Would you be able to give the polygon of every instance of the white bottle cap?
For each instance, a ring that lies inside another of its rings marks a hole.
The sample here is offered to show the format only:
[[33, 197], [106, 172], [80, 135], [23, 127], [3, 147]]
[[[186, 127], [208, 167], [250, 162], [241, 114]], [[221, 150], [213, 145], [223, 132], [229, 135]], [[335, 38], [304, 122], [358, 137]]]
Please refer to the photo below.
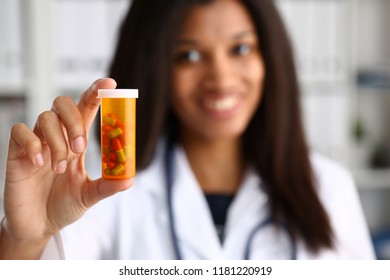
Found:
[[97, 98], [138, 98], [138, 89], [99, 89]]

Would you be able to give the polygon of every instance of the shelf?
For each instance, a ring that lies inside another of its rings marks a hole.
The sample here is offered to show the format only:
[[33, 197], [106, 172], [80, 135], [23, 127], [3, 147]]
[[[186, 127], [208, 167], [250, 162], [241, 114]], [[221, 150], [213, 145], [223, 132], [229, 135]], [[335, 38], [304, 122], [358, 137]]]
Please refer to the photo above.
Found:
[[24, 97], [25, 95], [25, 89], [23, 86], [19, 85], [20, 86], [8, 85], [1, 85], [0, 83], [0, 98], [13, 98]]
[[339, 96], [348, 94], [350, 92], [351, 84], [347, 79], [336, 79], [332, 81], [320, 80], [314, 81], [300, 80], [300, 85], [303, 95], [314, 96], [312, 95], [329, 96]]
[[357, 93], [360, 95], [386, 95], [390, 94], [390, 87], [373, 87], [365, 86], [358, 86], [356, 89]]
[[385, 168], [383, 169], [367, 169], [353, 170], [352, 173], [356, 183], [359, 190], [369, 190], [390, 189], [390, 169]]

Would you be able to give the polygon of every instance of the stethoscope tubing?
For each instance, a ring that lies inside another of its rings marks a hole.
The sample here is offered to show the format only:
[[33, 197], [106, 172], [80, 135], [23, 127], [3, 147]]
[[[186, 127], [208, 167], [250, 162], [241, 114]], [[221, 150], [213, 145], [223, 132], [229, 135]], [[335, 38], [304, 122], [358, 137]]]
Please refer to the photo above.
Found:
[[182, 256], [181, 251], [179, 247], [177, 235], [175, 227], [175, 223], [173, 211], [172, 192], [173, 180], [174, 176], [173, 172], [174, 168], [173, 163], [173, 141], [167, 140], [167, 143], [165, 151], [165, 177], [166, 181], [167, 199], [168, 210], [169, 224], [174, 252], [177, 260], [183, 260]]

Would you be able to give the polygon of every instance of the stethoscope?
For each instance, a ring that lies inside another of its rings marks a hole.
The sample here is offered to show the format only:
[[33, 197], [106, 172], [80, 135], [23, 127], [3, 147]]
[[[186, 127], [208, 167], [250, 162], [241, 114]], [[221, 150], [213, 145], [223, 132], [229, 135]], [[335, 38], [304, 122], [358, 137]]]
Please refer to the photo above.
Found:
[[[174, 158], [173, 153], [174, 145], [174, 141], [168, 139], [166, 144], [164, 157], [165, 163], [165, 175], [167, 195], [168, 214], [169, 224], [173, 247], [176, 259], [181, 260], [184, 258], [180, 249], [176, 229], [176, 227], [173, 210], [172, 194], [172, 190], [174, 175]], [[267, 219], [260, 221], [251, 231], [245, 244], [245, 248], [243, 254], [243, 260], [249, 260], [251, 255], [251, 250], [253, 241], [257, 233], [264, 228], [273, 224], [272, 218], [267, 218]], [[287, 234], [289, 240], [291, 251], [290, 259], [295, 260], [297, 259], [297, 253], [296, 244], [291, 232], [284, 225], [283, 227]]]

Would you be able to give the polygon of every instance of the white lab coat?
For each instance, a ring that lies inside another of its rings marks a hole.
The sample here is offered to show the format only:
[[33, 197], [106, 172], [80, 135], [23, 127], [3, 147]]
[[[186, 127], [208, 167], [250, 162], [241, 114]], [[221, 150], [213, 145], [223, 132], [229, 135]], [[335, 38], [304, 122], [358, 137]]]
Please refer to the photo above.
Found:
[[[138, 173], [134, 180], [135, 184], [131, 189], [118, 194], [99, 203], [92, 208], [78, 221], [62, 230], [62, 232], [51, 240], [41, 258], [92, 259], [175, 259], [169, 224], [163, 163], [164, 144], [160, 143], [153, 161], [147, 169]], [[268, 216], [267, 197], [259, 186], [261, 180], [253, 171], [248, 171], [242, 184], [228, 211], [224, 243], [221, 246], [205, 197], [192, 172], [184, 152], [180, 147], [176, 147], [174, 153], [175, 175], [173, 189], [173, 207], [175, 218], [175, 225], [178, 237], [178, 244], [185, 259], [242, 259], [249, 234], [257, 224]], [[350, 174], [338, 164], [317, 154], [312, 154], [311, 159], [319, 186], [319, 196], [329, 216], [335, 235], [335, 250], [322, 250], [319, 254], [311, 254], [300, 241], [297, 245], [297, 259], [374, 259], [374, 253], [368, 230], [354, 183]], [[278, 234], [270, 227], [257, 232], [251, 246], [251, 259], [269, 259], [287, 258], [291, 255], [285, 233]]]

